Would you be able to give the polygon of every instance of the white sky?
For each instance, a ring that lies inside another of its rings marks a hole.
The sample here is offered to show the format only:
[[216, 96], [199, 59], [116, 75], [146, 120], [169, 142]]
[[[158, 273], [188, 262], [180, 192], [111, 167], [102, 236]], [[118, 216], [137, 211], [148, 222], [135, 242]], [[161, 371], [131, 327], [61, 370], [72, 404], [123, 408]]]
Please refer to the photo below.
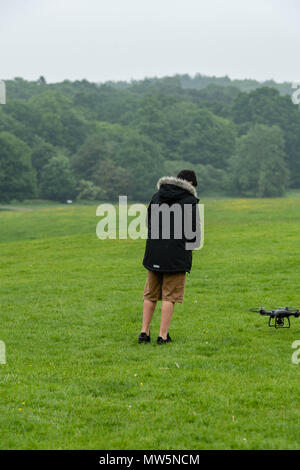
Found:
[[232, 78], [254, 78], [260, 80], [293, 81], [300, 80], [300, 0], [0, 0], [0, 79], [9, 79], [17, 76], [34, 81], [43, 74], [48, 82], [81, 79], [97, 82], [109, 80], [126, 80], [186, 73], [222, 76], [228, 75]]

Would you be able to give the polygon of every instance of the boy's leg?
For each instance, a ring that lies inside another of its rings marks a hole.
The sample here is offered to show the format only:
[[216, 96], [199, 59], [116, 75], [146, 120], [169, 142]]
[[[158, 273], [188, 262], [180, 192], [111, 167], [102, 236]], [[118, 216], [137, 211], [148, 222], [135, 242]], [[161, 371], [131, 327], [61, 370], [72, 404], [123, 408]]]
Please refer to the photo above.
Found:
[[162, 300], [161, 319], [160, 332], [159, 334], [163, 339], [167, 339], [167, 336], [169, 329], [170, 324], [174, 309], [174, 302], [164, 300], [163, 302]]
[[167, 339], [167, 336], [169, 329], [170, 324], [174, 309], [175, 302], [181, 303], [183, 302], [185, 285], [186, 275], [185, 271], [178, 273], [164, 273], [163, 277], [162, 292], [162, 305], [161, 320], [160, 335], [163, 339]]
[[149, 336], [149, 329], [151, 321], [153, 316], [157, 301], [161, 300], [162, 278], [162, 274], [158, 272], [153, 272], [148, 269], [147, 279], [145, 284], [143, 298], [144, 296], [143, 311], [143, 319], [141, 332], [145, 332]]
[[141, 332], [145, 332], [149, 337], [149, 329], [156, 305], [156, 301], [152, 301], [147, 299], [144, 299], [143, 308], [143, 319]]

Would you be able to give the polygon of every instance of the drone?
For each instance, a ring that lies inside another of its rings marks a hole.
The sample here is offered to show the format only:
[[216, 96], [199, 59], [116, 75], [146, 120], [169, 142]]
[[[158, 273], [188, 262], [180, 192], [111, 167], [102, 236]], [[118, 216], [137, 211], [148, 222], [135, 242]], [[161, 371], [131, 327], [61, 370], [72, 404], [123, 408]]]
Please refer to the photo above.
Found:
[[[253, 308], [249, 309], [249, 311], [259, 313], [262, 315], [269, 316], [269, 321], [268, 323], [269, 327], [275, 327], [276, 329], [281, 328], [290, 328], [290, 317], [293, 316], [297, 319], [300, 315], [300, 309], [293, 307], [280, 307], [275, 310], [267, 310], [263, 307], [259, 308], [261, 309]], [[285, 323], [285, 319], [288, 321]]]

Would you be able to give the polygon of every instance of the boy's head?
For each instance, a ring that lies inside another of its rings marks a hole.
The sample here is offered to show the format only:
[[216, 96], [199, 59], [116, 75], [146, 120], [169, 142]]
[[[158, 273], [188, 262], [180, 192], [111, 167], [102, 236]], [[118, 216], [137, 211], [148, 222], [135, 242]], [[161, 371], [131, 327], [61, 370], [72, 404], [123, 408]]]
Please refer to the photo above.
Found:
[[197, 187], [197, 180], [195, 172], [191, 170], [182, 170], [178, 173], [177, 178], [185, 180], [192, 184], [195, 187]]

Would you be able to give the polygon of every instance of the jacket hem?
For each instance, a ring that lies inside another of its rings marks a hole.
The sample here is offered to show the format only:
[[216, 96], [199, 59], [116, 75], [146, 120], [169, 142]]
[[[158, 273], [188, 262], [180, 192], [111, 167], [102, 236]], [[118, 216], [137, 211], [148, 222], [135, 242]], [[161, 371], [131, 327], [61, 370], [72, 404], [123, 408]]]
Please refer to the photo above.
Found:
[[173, 269], [175, 270], [167, 269], [156, 269], [152, 267], [148, 266], [147, 265], [143, 263], [143, 266], [147, 269], [154, 272], [171, 273], [177, 273], [181, 272], [190, 273], [190, 270], [184, 269]]

